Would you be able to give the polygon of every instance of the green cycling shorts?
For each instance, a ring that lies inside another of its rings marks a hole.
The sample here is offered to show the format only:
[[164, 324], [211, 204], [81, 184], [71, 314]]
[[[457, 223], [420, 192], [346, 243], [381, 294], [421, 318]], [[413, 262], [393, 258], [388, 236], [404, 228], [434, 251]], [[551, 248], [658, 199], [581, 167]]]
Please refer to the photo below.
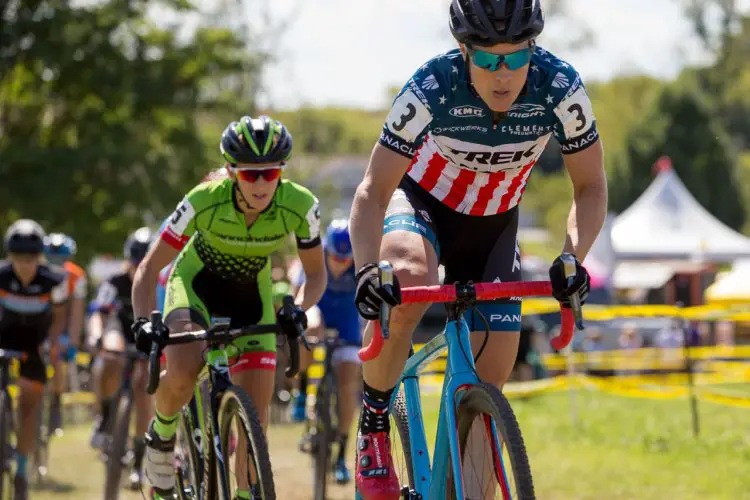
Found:
[[[260, 324], [274, 324], [276, 320], [273, 302], [270, 259], [263, 257], [267, 262], [256, 261], [259, 268], [256, 279], [241, 278], [231, 279], [226, 276], [222, 276], [222, 272], [232, 267], [231, 256], [223, 256], [223, 262], [206, 265], [199, 257], [193, 245], [188, 245], [177, 258], [167, 282], [164, 309], [165, 324], [170, 322], [170, 316], [179, 310], [189, 309], [190, 319], [205, 328], [210, 325], [212, 317], [231, 318], [231, 327], [239, 327]], [[241, 353], [256, 352], [276, 352], [276, 334], [247, 335], [246, 336], [236, 339], [233, 344]]]

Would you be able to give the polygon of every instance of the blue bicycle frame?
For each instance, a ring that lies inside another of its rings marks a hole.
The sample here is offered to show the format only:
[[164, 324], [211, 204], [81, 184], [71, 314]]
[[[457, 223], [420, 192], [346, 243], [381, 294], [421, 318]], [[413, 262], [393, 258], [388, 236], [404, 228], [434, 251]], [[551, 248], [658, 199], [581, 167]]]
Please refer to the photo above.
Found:
[[[456, 498], [465, 498], [456, 420], [456, 410], [465, 387], [481, 383], [476, 373], [470, 342], [470, 332], [464, 319], [461, 315], [458, 320], [452, 318], [448, 321], [444, 330], [408, 359], [405, 368], [393, 394], [392, 405], [402, 383], [406, 403], [414, 481], [414, 490], [425, 499], [446, 499], [446, 477], [454, 477]], [[432, 361], [439, 357], [447, 348], [448, 353], [439, 412], [438, 425], [432, 464], [430, 458], [424, 426], [418, 377]], [[494, 421], [491, 427], [495, 449], [500, 450], [500, 443]], [[447, 474], [450, 466], [452, 470], [452, 475]], [[505, 466], [501, 467], [505, 475]], [[357, 499], [361, 498], [357, 492]]]

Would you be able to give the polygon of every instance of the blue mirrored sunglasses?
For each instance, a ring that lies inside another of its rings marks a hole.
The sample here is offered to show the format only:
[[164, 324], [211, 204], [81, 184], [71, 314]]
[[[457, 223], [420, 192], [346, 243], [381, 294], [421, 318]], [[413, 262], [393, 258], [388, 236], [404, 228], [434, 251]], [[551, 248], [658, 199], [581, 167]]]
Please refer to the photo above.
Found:
[[474, 65], [478, 67], [492, 71], [497, 71], [504, 63], [512, 71], [518, 70], [530, 62], [533, 52], [533, 47], [528, 47], [508, 54], [500, 55], [487, 52], [467, 47], [468, 52]]

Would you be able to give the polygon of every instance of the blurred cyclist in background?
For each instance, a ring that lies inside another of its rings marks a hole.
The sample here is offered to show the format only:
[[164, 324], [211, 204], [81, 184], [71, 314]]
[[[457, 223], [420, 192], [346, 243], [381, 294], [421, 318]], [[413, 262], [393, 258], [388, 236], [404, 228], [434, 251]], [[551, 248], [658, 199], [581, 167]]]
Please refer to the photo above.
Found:
[[[96, 298], [96, 310], [89, 323], [90, 342], [94, 343], [102, 350], [97, 353], [92, 372], [100, 414], [91, 437], [91, 446], [96, 449], [102, 449], [106, 441], [106, 434], [111, 417], [114, 418], [113, 399], [120, 384], [120, 376], [123, 370], [124, 360], [116, 355], [105, 351], [124, 351], [127, 344], [136, 342], [129, 326], [133, 323], [131, 295], [134, 274], [139, 264], [148, 252], [154, 238], [154, 233], [147, 227], [142, 227], [128, 237], [124, 246], [125, 267], [122, 272], [111, 277], [100, 286]], [[138, 360], [133, 375], [133, 386], [136, 421], [134, 439], [134, 468], [130, 475], [131, 488], [139, 488], [142, 481], [142, 473], [141, 466], [145, 450], [145, 441], [144, 436], [153, 412], [151, 399], [146, 391], [148, 372], [146, 362]]]
[[[358, 403], [361, 386], [360, 361], [357, 353], [361, 345], [361, 325], [354, 301], [356, 288], [355, 269], [347, 219], [335, 219], [329, 225], [324, 236], [325, 261], [328, 274], [327, 288], [316, 307], [308, 311], [308, 328], [304, 335], [324, 341], [326, 328], [337, 330], [339, 340], [343, 343], [334, 351], [333, 361], [338, 387], [337, 407], [338, 411], [339, 453], [334, 468], [336, 483], [347, 484], [351, 478], [345, 459], [348, 442], [349, 432]], [[307, 371], [313, 359], [312, 352], [302, 349], [300, 353], [300, 386], [293, 410], [293, 419], [299, 422], [304, 421], [308, 380]], [[295, 288], [300, 287], [304, 282], [304, 273], [299, 273], [294, 280]]]
[[76, 242], [71, 237], [61, 233], [53, 233], [44, 238], [44, 255], [50, 263], [63, 268], [66, 273], [66, 280], [69, 302], [66, 326], [60, 337], [60, 350], [58, 358], [53, 365], [54, 369], [54, 394], [50, 410], [50, 428], [60, 431], [62, 425], [61, 406], [60, 402], [63, 392], [68, 390], [69, 370], [76, 370], [76, 354], [81, 345], [84, 319], [85, 315], [87, 290], [87, 277], [85, 271], [71, 260], [77, 252]]
[[42, 344], [48, 339], [50, 347], [50, 356], [54, 362], [58, 339], [66, 323], [66, 303], [68, 295], [64, 271], [60, 268], [43, 263], [43, 253], [45, 232], [37, 222], [25, 218], [12, 223], [4, 236], [4, 249], [8, 259], [0, 262], [0, 348], [24, 352], [27, 357], [20, 362], [20, 376], [16, 382], [19, 391], [16, 402], [19, 412], [16, 431], [17, 439], [15, 454], [16, 462], [16, 474], [14, 480], [14, 500], [26, 500], [28, 496], [27, 468], [29, 455], [33, 451], [38, 427], [39, 407], [47, 377], [47, 368], [40, 352]]

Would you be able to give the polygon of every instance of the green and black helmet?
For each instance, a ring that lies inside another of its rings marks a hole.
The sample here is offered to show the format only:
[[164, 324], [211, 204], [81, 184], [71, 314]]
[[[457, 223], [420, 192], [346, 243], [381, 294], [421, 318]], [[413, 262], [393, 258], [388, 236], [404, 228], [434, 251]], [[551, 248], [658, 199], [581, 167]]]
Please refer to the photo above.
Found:
[[285, 162], [291, 157], [292, 147], [292, 135], [281, 122], [264, 115], [257, 118], [243, 116], [239, 122], [232, 122], [227, 126], [222, 135], [220, 145], [221, 152], [225, 160], [231, 164], [244, 163], [255, 164], [281, 162]]

